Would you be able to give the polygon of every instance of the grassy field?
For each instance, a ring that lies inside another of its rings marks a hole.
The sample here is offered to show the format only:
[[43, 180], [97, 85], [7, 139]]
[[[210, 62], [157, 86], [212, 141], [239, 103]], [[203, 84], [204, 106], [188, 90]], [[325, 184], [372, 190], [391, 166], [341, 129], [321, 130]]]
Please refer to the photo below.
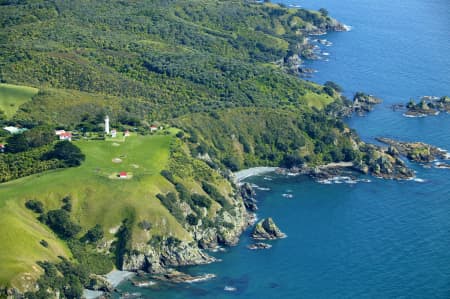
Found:
[[[40, 272], [34, 263], [39, 260], [55, 260], [57, 255], [71, 256], [63, 242], [59, 241], [51, 231], [36, 220], [36, 215], [24, 208], [24, 204], [27, 199], [34, 198], [43, 202], [47, 210], [59, 208], [63, 197], [68, 195], [72, 197], [73, 208], [72, 213], [74, 220], [80, 223], [85, 231], [97, 223], [103, 225], [107, 237], [113, 239], [113, 233], [125, 217], [133, 217], [137, 223], [145, 219], [153, 224], [153, 229], [148, 233], [134, 226], [133, 242], [144, 238], [148, 239], [151, 234], [171, 234], [181, 239], [190, 240], [190, 236], [154, 196], [158, 193], [170, 191], [173, 187], [158, 173], [168, 164], [170, 142], [174, 135], [157, 135], [155, 136], [135, 136], [126, 138], [125, 142], [91, 141], [80, 141], [76, 143], [86, 155], [86, 160], [81, 167], [54, 171], [17, 180], [0, 185], [0, 225], [4, 231], [0, 235], [0, 286], [10, 282], [14, 286], [22, 286], [28, 280], [27, 276], [36, 277]], [[132, 178], [120, 179], [115, 175], [122, 171], [131, 172]], [[51, 244], [48, 249], [38, 244], [43, 238]]]
[[8, 118], [13, 116], [20, 106], [24, 103], [30, 100], [38, 91], [38, 89], [31, 87], [14, 85], [1, 83], [0, 86], [0, 110], [3, 110]]
[[322, 109], [327, 105], [333, 102], [334, 99], [327, 95], [323, 94], [319, 94], [311, 92], [308, 91], [304, 97], [306, 104], [310, 107], [314, 107], [318, 109]]

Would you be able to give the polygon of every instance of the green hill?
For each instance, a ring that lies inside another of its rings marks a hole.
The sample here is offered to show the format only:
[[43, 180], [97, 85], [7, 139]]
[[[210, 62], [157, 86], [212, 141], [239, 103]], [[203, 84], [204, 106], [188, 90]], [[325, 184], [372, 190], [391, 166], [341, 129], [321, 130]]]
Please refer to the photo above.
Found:
[[31, 87], [0, 83], [0, 111], [4, 112], [7, 118], [12, 117], [22, 104], [31, 100], [31, 99], [38, 91], [38, 89]]
[[[54, 171], [21, 179], [0, 185], [0, 223], [6, 230], [0, 236], [0, 262], [2, 266], [0, 272], [0, 284], [22, 285], [25, 273], [30, 273], [34, 278], [41, 273], [35, 263], [40, 260], [56, 260], [58, 255], [71, 256], [66, 246], [47, 228], [36, 219], [36, 215], [25, 208], [25, 201], [29, 199], [37, 199], [43, 202], [46, 209], [55, 209], [60, 207], [62, 198], [69, 195], [72, 199], [73, 207], [73, 218], [86, 230], [97, 224], [101, 224], [107, 232], [121, 225], [123, 219], [133, 214], [137, 220], [146, 219], [155, 224], [164, 217], [168, 222], [167, 227], [162, 228], [154, 227], [158, 234], [170, 234], [189, 241], [190, 237], [154, 196], [158, 193], [171, 190], [171, 186], [159, 173], [168, 164], [170, 142], [173, 136], [128, 137], [125, 142], [81, 141], [76, 143], [86, 155], [86, 162], [80, 167]], [[128, 179], [119, 179], [115, 176], [121, 171], [127, 171], [132, 177]], [[40, 240], [47, 240], [50, 245], [47, 249], [39, 244]], [[122, 163], [114, 163], [112, 159], [121, 157]], [[106, 238], [113, 239], [113, 234], [109, 234]]]

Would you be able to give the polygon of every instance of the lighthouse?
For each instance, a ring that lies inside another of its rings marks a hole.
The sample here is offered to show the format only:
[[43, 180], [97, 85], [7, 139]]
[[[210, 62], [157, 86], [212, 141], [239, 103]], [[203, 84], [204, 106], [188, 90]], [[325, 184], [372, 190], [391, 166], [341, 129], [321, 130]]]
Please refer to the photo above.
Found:
[[109, 121], [109, 117], [108, 115], [106, 116], [104, 122], [105, 120], [105, 132], [106, 134], [110, 134], [110, 126]]

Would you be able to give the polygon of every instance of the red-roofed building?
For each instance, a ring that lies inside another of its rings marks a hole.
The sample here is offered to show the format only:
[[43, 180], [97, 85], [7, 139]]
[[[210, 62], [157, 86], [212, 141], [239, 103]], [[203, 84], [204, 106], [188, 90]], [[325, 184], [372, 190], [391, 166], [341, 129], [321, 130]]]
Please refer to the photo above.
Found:
[[157, 131], [158, 129], [158, 127], [154, 125], [150, 126], [150, 131], [153, 132]]
[[72, 133], [70, 132], [64, 132], [60, 134], [59, 135], [59, 140], [66, 140], [71, 141], [72, 139]]
[[123, 171], [119, 173], [119, 178], [127, 178], [128, 176], [127, 172], [125, 172]]
[[64, 130], [55, 130], [55, 134], [58, 136], [59, 136], [64, 133], [66, 133], [66, 131]]

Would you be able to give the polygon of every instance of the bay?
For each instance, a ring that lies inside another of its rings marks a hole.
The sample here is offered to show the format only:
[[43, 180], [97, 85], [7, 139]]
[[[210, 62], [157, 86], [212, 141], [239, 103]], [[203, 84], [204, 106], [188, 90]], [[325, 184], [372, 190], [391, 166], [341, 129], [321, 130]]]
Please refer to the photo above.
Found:
[[[213, 253], [223, 261], [210, 265], [187, 268], [192, 274], [215, 273], [217, 277], [209, 281], [190, 284], [171, 285], [157, 284], [151, 288], [135, 288], [127, 281], [118, 287], [130, 293], [137, 292], [144, 298], [450, 298], [450, 170], [423, 167], [412, 163], [420, 180], [395, 181], [364, 177], [358, 183], [320, 184], [303, 177], [290, 177], [271, 175], [253, 177], [246, 180], [268, 190], [256, 189], [259, 205], [258, 218], [271, 216], [288, 237], [270, 243], [274, 246], [270, 250], [252, 251], [245, 247], [252, 242], [248, 232], [244, 233], [238, 246], [226, 249], [226, 253]], [[322, 37], [334, 43], [331, 47], [323, 47], [322, 51], [329, 53], [322, 60], [307, 62], [307, 66], [319, 70], [309, 79], [321, 83], [330, 80], [342, 86], [349, 97], [356, 91], [365, 91], [381, 98], [385, 101], [366, 117], [353, 117], [348, 122], [364, 140], [371, 142], [379, 135], [409, 141], [423, 141], [450, 150], [450, 116], [446, 114], [424, 118], [405, 118], [400, 111], [392, 111], [390, 105], [427, 95], [450, 95], [450, 6], [447, 0], [381, 0], [377, 1], [363, 0], [303, 0], [285, 0], [285, 4], [315, 9], [326, 7], [332, 16], [352, 27], [350, 32], [332, 33]], [[293, 194], [291, 199], [282, 194]]]

